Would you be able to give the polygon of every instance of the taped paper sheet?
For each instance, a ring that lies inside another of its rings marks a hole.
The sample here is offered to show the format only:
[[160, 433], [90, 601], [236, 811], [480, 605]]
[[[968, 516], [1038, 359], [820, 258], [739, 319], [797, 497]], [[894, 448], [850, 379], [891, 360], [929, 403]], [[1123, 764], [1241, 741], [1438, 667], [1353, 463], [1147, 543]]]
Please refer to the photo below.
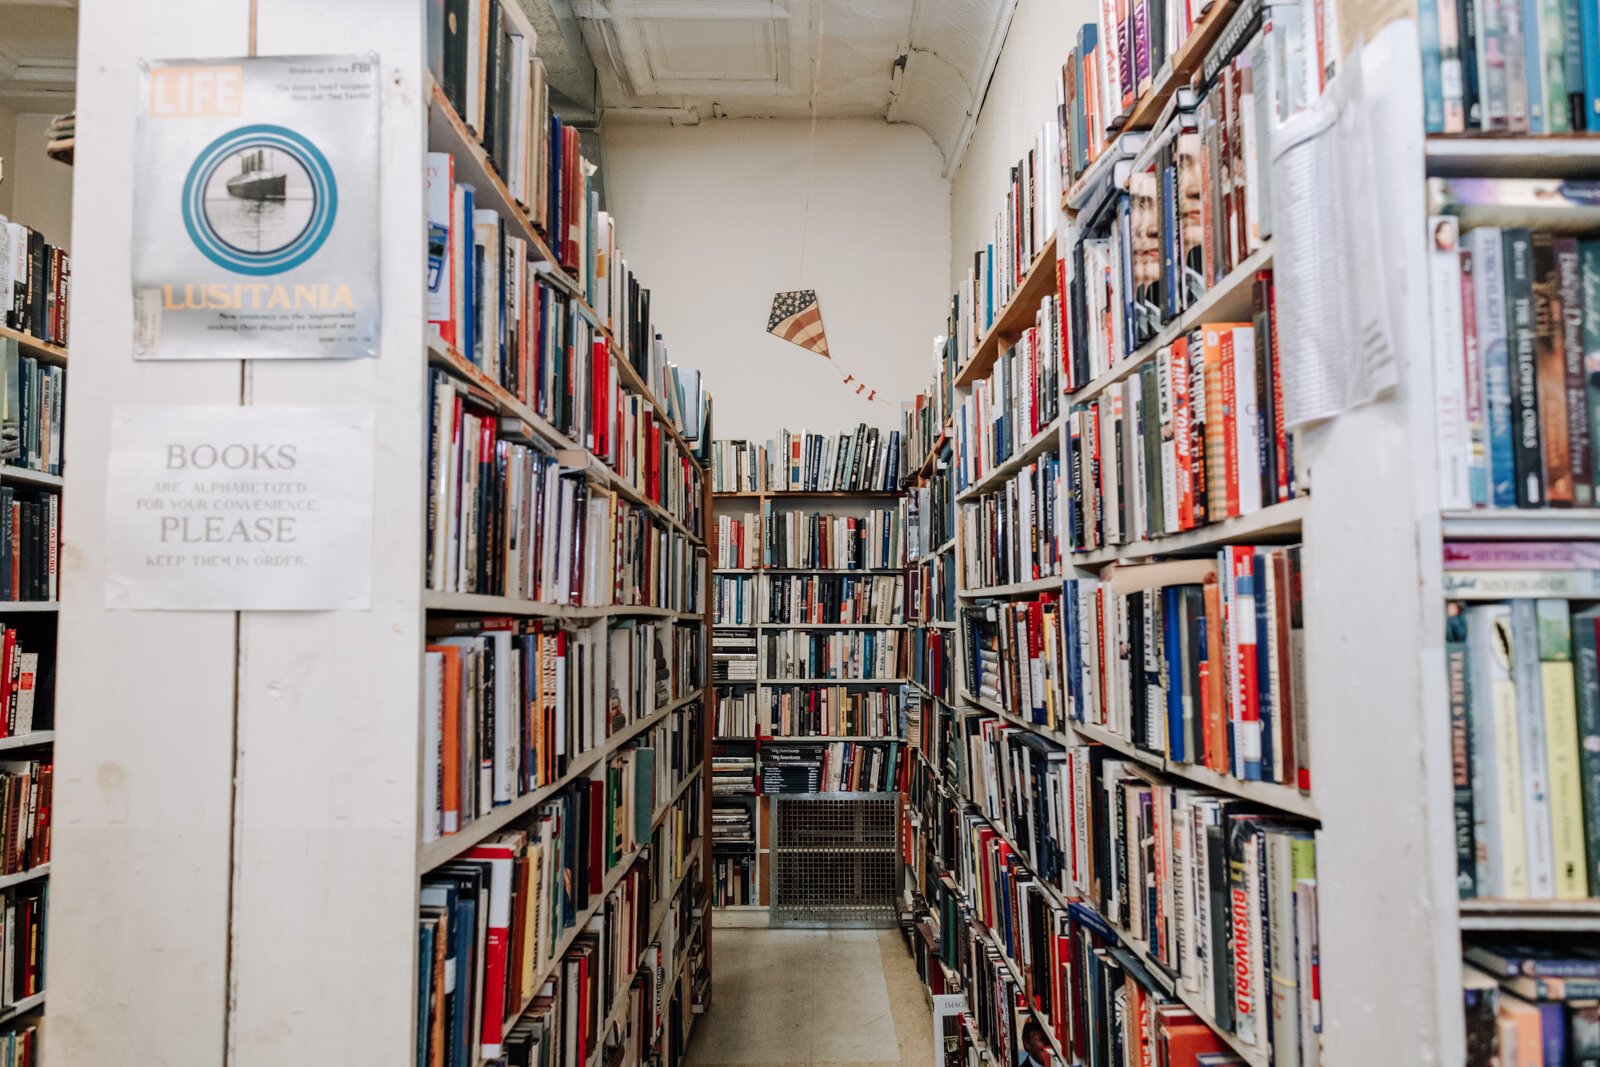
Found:
[[1388, 296], [1390, 286], [1381, 237], [1380, 213], [1368, 124], [1363, 112], [1359, 62], [1346, 63], [1317, 104], [1293, 117], [1273, 134], [1274, 281], [1284, 384], [1285, 422], [1292, 428], [1328, 418], [1374, 399], [1397, 384], [1398, 374]]

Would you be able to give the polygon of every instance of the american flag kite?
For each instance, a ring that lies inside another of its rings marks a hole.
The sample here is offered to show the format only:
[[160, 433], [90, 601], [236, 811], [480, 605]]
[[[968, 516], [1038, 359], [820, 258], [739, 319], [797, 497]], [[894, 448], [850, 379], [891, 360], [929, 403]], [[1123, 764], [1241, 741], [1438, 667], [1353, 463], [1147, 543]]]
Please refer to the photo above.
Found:
[[828, 347], [815, 290], [801, 290], [777, 293], [773, 301], [767, 332], [830, 359]]

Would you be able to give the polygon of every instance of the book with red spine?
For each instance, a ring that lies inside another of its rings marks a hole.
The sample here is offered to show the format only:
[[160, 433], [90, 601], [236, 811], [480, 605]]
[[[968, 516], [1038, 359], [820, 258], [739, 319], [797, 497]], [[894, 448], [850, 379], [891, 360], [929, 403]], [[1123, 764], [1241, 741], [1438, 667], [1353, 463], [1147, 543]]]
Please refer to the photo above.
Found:
[[1262, 769], [1259, 673], [1256, 643], [1256, 591], [1254, 575], [1254, 554], [1251, 546], [1228, 546], [1223, 550], [1227, 572], [1232, 577], [1232, 594], [1227, 604], [1227, 632], [1234, 649], [1232, 682], [1235, 723], [1234, 744], [1234, 774], [1243, 780], [1261, 781]]
[[1224, 486], [1224, 517], [1236, 517], [1240, 515], [1240, 497], [1238, 453], [1238, 400], [1236, 386], [1234, 336], [1231, 326], [1217, 326], [1220, 365], [1223, 459]]
[[501, 1056], [505, 1017], [518, 1006], [508, 1000], [508, 956], [510, 940], [513, 867], [516, 851], [513, 841], [495, 840], [476, 846], [467, 852], [463, 859], [487, 863], [489, 894], [483, 965], [484, 994], [482, 998], [481, 1045], [483, 1058], [491, 1060]]
[[1172, 342], [1170, 364], [1170, 384], [1173, 400], [1173, 427], [1175, 447], [1178, 523], [1179, 531], [1193, 529], [1196, 524], [1193, 468], [1194, 458], [1191, 449], [1191, 384], [1189, 380], [1190, 366], [1187, 336], [1180, 335]]

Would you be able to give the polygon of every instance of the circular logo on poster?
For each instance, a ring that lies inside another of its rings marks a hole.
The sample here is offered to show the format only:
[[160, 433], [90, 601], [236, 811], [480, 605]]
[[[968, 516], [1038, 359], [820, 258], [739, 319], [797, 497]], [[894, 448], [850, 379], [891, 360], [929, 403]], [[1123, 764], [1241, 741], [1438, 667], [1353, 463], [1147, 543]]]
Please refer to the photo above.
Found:
[[246, 275], [267, 275], [285, 272], [305, 262], [320, 249], [331, 231], [337, 210], [337, 187], [331, 167], [321, 152], [300, 134], [276, 125], [250, 125], [223, 135], [206, 147], [192, 164], [184, 184], [182, 214], [189, 237], [209, 260], [229, 270]]

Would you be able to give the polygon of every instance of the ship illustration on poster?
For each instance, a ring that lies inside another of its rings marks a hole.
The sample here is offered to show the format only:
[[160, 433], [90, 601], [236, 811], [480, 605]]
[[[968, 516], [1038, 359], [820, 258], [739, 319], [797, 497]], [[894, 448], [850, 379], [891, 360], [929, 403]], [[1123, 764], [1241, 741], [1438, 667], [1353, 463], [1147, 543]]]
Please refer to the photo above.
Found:
[[259, 149], [239, 156], [240, 172], [226, 180], [227, 194], [236, 198], [250, 200], [281, 200], [285, 198], [287, 176], [281, 171], [276, 169], [267, 149]]

